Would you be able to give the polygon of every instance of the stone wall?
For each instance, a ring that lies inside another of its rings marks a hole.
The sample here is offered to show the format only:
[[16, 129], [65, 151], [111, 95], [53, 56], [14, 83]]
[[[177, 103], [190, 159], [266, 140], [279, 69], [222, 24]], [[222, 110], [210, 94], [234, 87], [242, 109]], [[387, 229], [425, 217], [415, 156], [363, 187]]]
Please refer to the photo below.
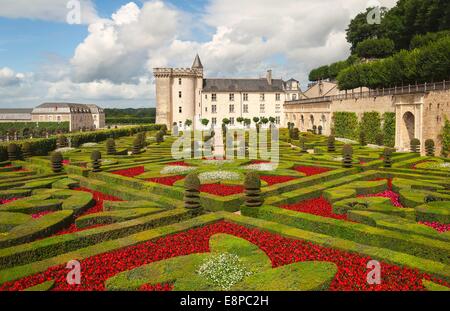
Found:
[[431, 92], [425, 96], [424, 100], [423, 115], [423, 136], [422, 138], [424, 143], [426, 139], [434, 139], [436, 146], [436, 155], [440, 155], [442, 147], [442, 143], [440, 139], [440, 135], [443, 127], [445, 123], [445, 118], [450, 119], [450, 91], [434, 91], [436, 92]]

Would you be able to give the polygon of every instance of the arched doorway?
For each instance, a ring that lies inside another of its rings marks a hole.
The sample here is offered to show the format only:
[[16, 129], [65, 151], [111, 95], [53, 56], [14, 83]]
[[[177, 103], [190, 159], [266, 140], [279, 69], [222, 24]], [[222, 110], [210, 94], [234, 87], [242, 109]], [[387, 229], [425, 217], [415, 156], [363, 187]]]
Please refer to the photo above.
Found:
[[401, 135], [402, 137], [402, 147], [406, 149], [409, 149], [410, 143], [411, 140], [415, 138], [415, 118], [414, 114], [408, 111], [409, 112], [404, 113], [403, 118], [403, 130]]
[[314, 116], [312, 115], [310, 115], [310, 129], [312, 129], [314, 125]]

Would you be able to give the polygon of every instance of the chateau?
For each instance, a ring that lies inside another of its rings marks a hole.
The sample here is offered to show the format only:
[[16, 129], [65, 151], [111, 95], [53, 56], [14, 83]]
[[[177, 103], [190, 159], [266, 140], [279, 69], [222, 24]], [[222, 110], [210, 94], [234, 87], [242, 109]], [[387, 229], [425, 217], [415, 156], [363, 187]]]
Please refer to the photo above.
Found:
[[302, 95], [298, 81], [291, 79], [287, 81], [273, 78], [271, 69], [267, 71], [266, 77], [253, 79], [231, 78], [224, 78], [210, 79], [204, 78], [203, 66], [200, 59], [197, 55], [191, 68], [155, 68], [154, 73], [156, 84], [156, 99], [157, 107], [156, 124], [166, 124], [169, 128], [175, 123], [180, 127], [184, 126], [186, 120], [191, 120], [196, 128], [201, 127], [201, 119], [208, 119], [211, 125], [220, 127], [224, 118], [229, 118], [231, 127], [238, 125], [237, 118], [251, 119], [255, 117], [273, 117], [277, 126], [285, 126], [284, 105], [286, 101], [299, 99]]

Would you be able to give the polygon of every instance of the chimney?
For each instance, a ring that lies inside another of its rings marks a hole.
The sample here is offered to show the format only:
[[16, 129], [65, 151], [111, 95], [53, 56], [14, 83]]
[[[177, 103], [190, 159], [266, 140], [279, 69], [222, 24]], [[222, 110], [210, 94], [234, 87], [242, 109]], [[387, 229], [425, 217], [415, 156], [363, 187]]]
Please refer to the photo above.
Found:
[[272, 70], [268, 70], [267, 73], [267, 81], [269, 85], [272, 85]]

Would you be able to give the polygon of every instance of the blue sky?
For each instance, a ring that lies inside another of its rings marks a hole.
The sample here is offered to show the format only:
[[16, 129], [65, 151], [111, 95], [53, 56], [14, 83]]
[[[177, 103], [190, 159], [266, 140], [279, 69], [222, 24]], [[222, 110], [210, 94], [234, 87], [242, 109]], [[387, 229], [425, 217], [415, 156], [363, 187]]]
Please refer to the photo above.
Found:
[[[352, 17], [367, 6], [364, 0], [190, 0], [81, 0], [83, 25], [69, 25], [66, 20], [68, 0], [0, 0], [0, 107], [33, 107], [45, 101], [93, 102], [108, 107], [155, 107], [155, 99], [152, 68], [163, 66], [190, 67], [195, 54], [199, 53], [205, 66], [206, 76], [261, 77], [267, 69], [273, 69], [275, 76], [287, 79], [293, 77], [301, 81], [305, 89], [309, 70], [317, 66], [346, 58], [349, 53], [344, 31]], [[382, 0], [382, 5], [392, 6], [396, 0]]]

